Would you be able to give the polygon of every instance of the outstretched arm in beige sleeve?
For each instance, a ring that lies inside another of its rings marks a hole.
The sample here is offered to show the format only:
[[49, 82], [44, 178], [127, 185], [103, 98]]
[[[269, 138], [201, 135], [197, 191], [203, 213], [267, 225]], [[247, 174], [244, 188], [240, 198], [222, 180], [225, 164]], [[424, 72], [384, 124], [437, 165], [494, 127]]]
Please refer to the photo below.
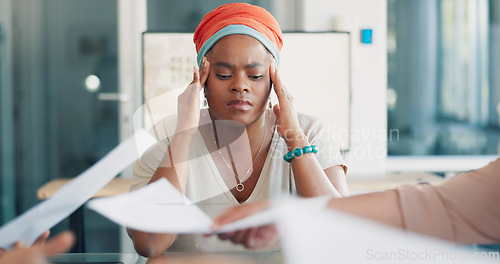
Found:
[[424, 184], [403, 186], [397, 189], [399, 196], [399, 200], [404, 227], [408, 230], [464, 244], [483, 244], [500, 243], [500, 191], [500, 158], [486, 166], [477, 170], [460, 174], [436, 186]]
[[331, 199], [329, 207], [349, 213], [371, 219], [375, 221], [423, 234], [465, 244], [483, 244], [500, 243], [500, 191], [500, 159], [497, 160], [482, 168], [455, 176], [439, 185], [419, 184], [401, 186], [395, 190], [348, 197], [344, 199]]

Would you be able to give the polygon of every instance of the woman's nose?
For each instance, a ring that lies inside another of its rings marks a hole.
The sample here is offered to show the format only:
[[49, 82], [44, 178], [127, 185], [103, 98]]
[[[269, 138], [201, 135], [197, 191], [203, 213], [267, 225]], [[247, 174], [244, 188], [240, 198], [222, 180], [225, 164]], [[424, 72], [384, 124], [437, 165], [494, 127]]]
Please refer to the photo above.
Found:
[[233, 82], [230, 87], [231, 92], [245, 93], [250, 91], [250, 87], [246, 79], [244, 78], [247, 76], [243, 76], [239, 75], [238, 76], [234, 76], [233, 81]]

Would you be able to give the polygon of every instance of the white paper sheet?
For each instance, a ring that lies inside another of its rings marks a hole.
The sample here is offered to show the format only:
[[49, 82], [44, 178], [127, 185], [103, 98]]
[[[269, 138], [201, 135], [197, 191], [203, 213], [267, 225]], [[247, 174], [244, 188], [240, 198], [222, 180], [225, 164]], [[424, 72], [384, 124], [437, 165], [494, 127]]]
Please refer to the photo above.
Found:
[[[142, 231], [156, 233], [211, 233], [210, 227], [214, 221], [198, 207], [176, 189], [172, 184], [165, 179], [161, 179], [133, 192], [112, 197], [101, 198], [90, 201], [87, 206], [118, 224]], [[221, 233], [268, 224], [276, 221], [280, 212], [279, 202], [275, 207], [224, 226], [217, 232]], [[326, 196], [317, 198], [294, 200], [293, 204], [295, 209], [299, 208], [303, 212], [320, 210], [325, 207], [327, 200]], [[289, 201], [286, 203], [293, 203]]]
[[411, 233], [342, 213], [327, 209], [320, 212], [305, 214], [288, 206], [288, 209], [282, 211], [278, 224], [281, 235], [282, 249], [287, 264], [294, 264], [313, 263], [317, 264], [330, 263], [458, 263], [481, 263], [480, 260], [474, 259], [474, 252], [451, 243]]
[[209, 233], [212, 219], [199, 208], [183, 195], [171, 184], [167, 180], [163, 178], [142, 188], [132, 192], [111, 197], [95, 199], [88, 203], [87, 207], [99, 213], [117, 223], [140, 231], [159, 233]]
[[75, 211], [119, 173], [140, 157], [143, 151], [147, 150], [156, 143], [155, 139], [143, 130], [139, 130], [132, 136], [123, 142], [94, 165], [76, 177], [48, 199], [40, 203], [0, 228], [0, 247], [5, 248], [11, 248], [16, 241], [21, 241], [26, 245], [30, 245], [45, 231], [51, 228]]

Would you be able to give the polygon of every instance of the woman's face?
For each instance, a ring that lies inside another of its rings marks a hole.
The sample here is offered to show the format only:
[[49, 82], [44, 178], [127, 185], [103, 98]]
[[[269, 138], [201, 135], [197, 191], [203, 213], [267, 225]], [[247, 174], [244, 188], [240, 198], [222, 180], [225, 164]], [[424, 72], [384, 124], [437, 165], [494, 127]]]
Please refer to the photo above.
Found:
[[209, 105], [212, 116], [216, 119], [221, 120], [233, 120], [238, 121], [247, 126], [252, 124], [261, 117], [266, 107], [271, 85], [269, 71], [269, 67], [273, 57], [261, 43], [253, 37], [245, 35], [231, 35], [221, 38], [210, 50], [206, 56], [210, 64], [210, 72], [205, 85], [205, 92]]

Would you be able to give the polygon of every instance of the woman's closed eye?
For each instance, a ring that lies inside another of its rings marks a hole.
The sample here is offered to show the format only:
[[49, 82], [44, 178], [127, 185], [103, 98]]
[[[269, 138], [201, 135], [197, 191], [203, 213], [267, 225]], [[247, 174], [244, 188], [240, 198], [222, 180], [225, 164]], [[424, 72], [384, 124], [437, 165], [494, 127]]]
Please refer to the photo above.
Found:
[[232, 75], [226, 74], [216, 74], [217, 78], [221, 79], [222, 80], [226, 80], [232, 77]]
[[[227, 80], [231, 78], [233, 76], [229, 74], [216, 74], [217, 78], [221, 80]], [[263, 75], [249, 75], [248, 77], [253, 80], [259, 80], [263, 78], [265, 76]]]
[[259, 80], [263, 78], [265, 76], [263, 75], [253, 75], [249, 76], [250, 79], [255, 80]]

